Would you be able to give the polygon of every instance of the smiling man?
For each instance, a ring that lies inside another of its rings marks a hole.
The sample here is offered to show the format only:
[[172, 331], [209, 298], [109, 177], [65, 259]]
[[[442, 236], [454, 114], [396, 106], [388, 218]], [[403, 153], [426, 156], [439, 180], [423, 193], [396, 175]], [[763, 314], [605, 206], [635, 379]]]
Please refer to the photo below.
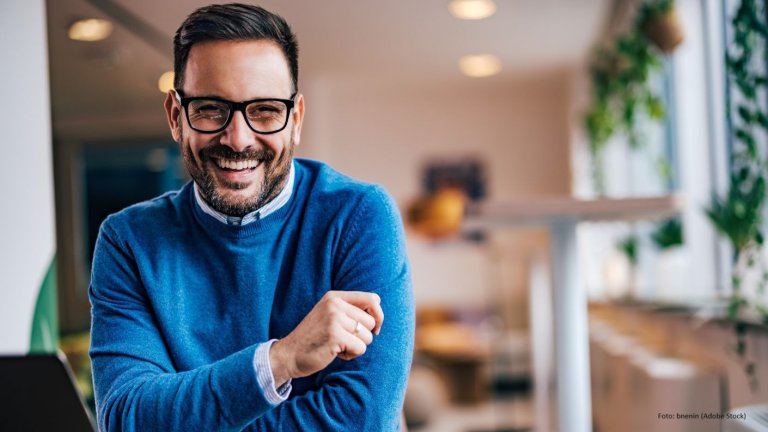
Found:
[[98, 421], [100, 430], [177, 431], [251, 430], [322, 431], [396, 431], [413, 349], [413, 303], [402, 226], [395, 204], [380, 187], [352, 180], [319, 162], [293, 158], [294, 147], [299, 144], [306, 102], [298, 89], [298, 50], [294, 35], [283, 19], [256, 6], [231, 4], [204, 7], [189, 15], [174, 37], [175, 89], [166, 96], [165, 107], [172, 136], [179, 144], [192, 181], [181, 189], [128, 208], [109, 217], [102, 225], [95, 251], [90, 296], [92, 307], [92, 357]]

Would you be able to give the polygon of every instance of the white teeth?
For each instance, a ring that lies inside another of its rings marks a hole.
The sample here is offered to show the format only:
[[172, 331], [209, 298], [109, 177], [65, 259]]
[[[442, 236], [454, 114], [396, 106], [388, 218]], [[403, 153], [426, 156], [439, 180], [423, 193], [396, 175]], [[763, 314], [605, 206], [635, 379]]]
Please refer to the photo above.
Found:
[[259, 165], [259, 160], [254, 160], [234, 161], [223, 159], [216, 159], [216, 164], [220, 167], [225, 169], [238, 170], [249, 169], [254, 168]]

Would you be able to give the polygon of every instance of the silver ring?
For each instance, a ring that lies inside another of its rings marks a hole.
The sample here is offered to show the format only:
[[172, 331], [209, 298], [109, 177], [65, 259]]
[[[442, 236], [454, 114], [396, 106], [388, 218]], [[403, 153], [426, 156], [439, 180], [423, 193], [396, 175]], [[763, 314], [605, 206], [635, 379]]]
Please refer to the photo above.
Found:
[[361, 323], [358, 321], [356, 321], [356, 324], [354, 329], [353, 334], [356, 334], [355, 335], [359, 333], [362, 327]]

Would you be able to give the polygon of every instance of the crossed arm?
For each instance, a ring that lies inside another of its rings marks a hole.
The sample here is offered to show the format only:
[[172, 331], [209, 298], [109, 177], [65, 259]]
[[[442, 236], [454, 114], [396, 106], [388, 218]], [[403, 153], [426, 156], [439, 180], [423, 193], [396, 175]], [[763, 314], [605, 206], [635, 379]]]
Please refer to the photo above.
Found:
[[321, 299], [295, 330], [272, 346], [270, 352], [270, 364], [277, 388], [291, 379], [305, 377], [325, 369], [332, 361], [338, 357], [344, 360], [351, 360], [363, 355], [373, 340], [373, 333], [379, 334], [384, 318], [379, 296], [373, 293], [354, 291], [350, 292], [330, 291]]
[[[290, 379], [313, 375], [316, 388], [274, 406], [267, 401], [257, 382], [253, 359], [258, 343], [212, 363], [190, 370], [177, 370], [167, 351], [163, 336], [152, 314], [152, 307], [143, 296], [136, 264], [118, 236], [105, 224], [99, 237], [90, 292], [93, 308], [92, 355], [99, 424], [100, 430], [287, 430], [344, 430], [389, 431], [396, 430], [409, 367], [413, 333], [413, 310], [407, 262], [391, 255], [394, 249], [403, 248], [400, 240], [382, 248], [370, 248], [364, 237], [352, 244], [346, 254], [360, 264], [343, 268], [335, 285], [342, 289], [328, 292], [292, 332], [272, 345], [269, 356], [276, 387]], [[362, 281], [377, 281], [374, 287], [363, 285]], [[387, 323], [383, 326], [384, 312], [388, 310]], [[372, 288], [380, 294], [365, 292]]]

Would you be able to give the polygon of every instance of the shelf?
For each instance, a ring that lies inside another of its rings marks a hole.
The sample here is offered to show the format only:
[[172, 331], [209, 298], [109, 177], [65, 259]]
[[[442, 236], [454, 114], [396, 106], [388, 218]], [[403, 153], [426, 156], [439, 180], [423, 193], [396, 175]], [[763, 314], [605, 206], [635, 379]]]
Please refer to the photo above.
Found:
[[550, 197], [519, 199], [500, 202], [489, 202], [473, 205], [468, 208], [463, 227], [467, 231], [512, 225], [547, 224], [563, 220], [578, 221], [629, 221], [662, 219], [678, 215], [684, 208], [684, 201], [680, 195], [667, 195], [655, 197], [617, 199], [604, 198], [592, 200], [584, 200], [567, 197]]

